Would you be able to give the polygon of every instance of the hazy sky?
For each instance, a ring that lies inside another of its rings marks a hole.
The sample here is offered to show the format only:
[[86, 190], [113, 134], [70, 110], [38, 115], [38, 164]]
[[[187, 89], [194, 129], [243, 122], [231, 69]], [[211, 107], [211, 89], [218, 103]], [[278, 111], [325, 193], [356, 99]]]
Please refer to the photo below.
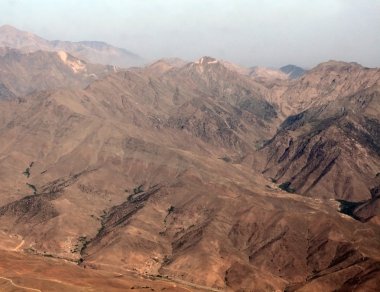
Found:
[[102, 40], [134, 52], [147, 59], [175, 56], [191, 60], [207, 55], [232, 61], [247, 66], [257, 65], [272, 66], [281, 66], [290, 63], [310, 67], [320, 62], [332, 59], [358, 62], [369, 67], [380, 66], [380, 0], [150, 0], [0, 0], [0, 25], [9, 24], [24, 30], [30, 31], [48, 39], [73, 40]]

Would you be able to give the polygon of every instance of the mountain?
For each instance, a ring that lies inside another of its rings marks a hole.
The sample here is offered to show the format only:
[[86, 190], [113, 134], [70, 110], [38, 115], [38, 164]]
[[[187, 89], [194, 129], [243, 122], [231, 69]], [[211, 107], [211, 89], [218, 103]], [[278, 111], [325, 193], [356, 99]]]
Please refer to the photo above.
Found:
[[68, 52], [74, 56], [92, 63], [99, 63], [105, 65], [115, 65], [119, 67], [126, 68], [133, 66], [143, 65], [144, 61], [140, 56], [125, 49], [115, 47], [104, 42], [94, 41], [82, 41], [78, 42], [58, 41], [51, 41], [52, 46], [54, 50], [62, 50]]
[[[236, 66], [205, 56], [194, 62], [162, 60], [143, 68], [108, 73], [85, 86], [44, 89], [42, 85], [18, 98], [0, 100], [0, 231], [1, 241], [0, 285], [18, 285], [42, 290], [51, 285], [67, 289], [67, 285], [93, 287], [99, 290], [147, 289], [246, 291], [293, 291], [376, 290], [380, 283], [380, 228], [378, 221], [379, 155], [378, 126], [379, 98], [378, 69], [368, 69], [349, 63], [331, 63], [319, 65], [298, 79], [260, 80], [240, 73]], [[50, 53], [42, 58], [60, 61], [58, 53]], [[74, 70], [67, 64], [56, 71]], [[1, 79], [6, 93], [5, 74]], [[54, 74], [47, 70], [46, 79]], [[12, 80], [16, 81], [19, 74], [14, 74]]]
[[0, 81], [1, 79], [0, 92], [2, 98], [12, 99], [16, 96], [22, 97], [30, 93], [38, 91], [65, 88], [79, 88], [87, 86], [93, 81], [117, 70], [114, 66], [96, 65], [87, 63], [70, 55], [63, 51], [56, 52], [40, 51], [29, 53], [24, 53], [16, 49], [2, 48], [0, 51]]
[[339, 61], [329, 61], [320, 64], [310, 70], [298, 79], [290, 80], [286, 82], [274, 82], [269, 86], [265, 84], [270, 90], [270, 94], [267, 99], [277, 106], [279, 112], [283, 114], [284, 118], [301, 112], [313, 106], [323, 105], [335, 100], [339, 97], [346, 96], [375, 85], [379, 83], [380, 68], [367, 68], [355, 63], [350, 63]]
[[9, 25], [0, 26], [0, 43], [2, 47], [8, 47], [17, 49], [21, 49], [27, 52], [30, 52], [40, 50], [49, 50], [51, 46], [50, 45], [49, 41], [42, 38], [29, 32], [22, 31], [15, 28]]
[[300, 77], [306, 73], [306, 70], [302, 68], [295, 65], [293, 65], [289, 64], [289, 65], [284, 66], [279, 69], [290, 77], [288, 78], [295, 79], [296, 79]]
[[[25, 98], [25, 102], [8, 104], [10, 108], [0, 107], [12, 116], [1, 129], [2, 144], [0, 152], [6, 156], [2, 161], [2, 205], [0, 209], [0, 221], [24, 239], [23, 248], [34, 254], [49, 254], [94, 267], [109, 266], [120, 271], [134, 269], [154, 275], [169, 264], [168, 258], [173, 257], [170, 267], [163, 274], [189, 281], [193, 277], [177, 274], [185, 265], [187, 248], [180, 248], [180, 241], [195, 232], [194, 241], [190, 240], [187, 244], [200, 252], [194, 264], [203, 256], [199, 242], [209, 242], [201, 234], [211, 229], [213, 224], [220, 224], [214, 212], [224, 212], [216, 209], [216, 204], [227, 207], [231, 194], [226, 193], [220, 178], [236, 172], [248, 183], [243, 170], [233, 167], [224, 170], [230, 149], [244, 150], [251, 147], [248, 139], [242, 139], [243, 134], [255, 125], [256, 130], [249, 136], [252, 140], [263, 133], [259, 131], [275, 117], [275, 112], [259, 93], [250, 93], [256, 85], [247, 77], [241, 77], [211, 58], [205, 58], [167, 73], [158, 80], [147, 73], [119, 72], [94, 82], [84, 90], [35, 93]], [[210, 280], [204, 280], [200, 269], [193, 282], [200, 285], [224, 286], [223, 273], [210, 274]], [[250, 107], [251, 102], [267, 108], [268, 115]], [[237, 88], [246, 88], [245, 96], [235, 98]], [[189, 110], [199, 112], [194, 121], [191, 115], [183, 116]], [[220, 82], [225, 82], [220, 92], [215, 92]], [[209, 258], [218, 258], [218, 252], [214, 251]], [[174, 216], [180, 216], [183, 223], [178, 224]], [[135, 258], [124, 263], [125, 256]], [[179, 246], [171, 252], [171, 244]], [[142, 234], [134, 233], [137, 226]], [[220, 240], [228, 235], [222, 232]], [[221, 100], [224, 95], [229, 98], [225, 101]], [[109, 239], [114, 236], [118, 237], [116, 241]], [[223, 75], [226, 81], [219, 80]], [[227, 188], [236, 188], [233, 184]], [[186, 79], [187, 83], [179, 82]]]
[[188, 62], [178, 58], [164, 58], [156, 61], [148, 65], [143, 68], [134, 68], [134, 70], [148, 72], [153, 75], [158, 76], [159, 76], [168, 71], [172, 69], [178, 68], [182, 67], [188, 63]]
[[351, 63], [335, 61], [328, 61], [330, 62], [321, 63], [299, 79], [299, 81], [294, 83], [294, 86], [290, 86], [284, 94], [283, 97], [287, 103], [292, 104], [296, 110], [301, 110], [313, 105], [318, 105], [327, 103], [334, 100], [338, 97], [348, 95], [359, 91], [363, 89], [371, 87], [379, 82], [380, 69], [374, 67], [373, 69], [364, 67], [356, 63]]
[[278, 107], [288, 109], [293, 113], [285, 119], [274, 136], [263, 144], [256, 161], [256, 166], [261, 163], [261, 170], [265, 175], [287, 191], [299, 193], [305, 196], [339, 200], [343, 211], [358, 220], [378, 222], [378, 201], [377, 190], [379, 186], [378, 176], [380, 165], [380, 137], [378, 131], [380, 124], [378, 116], [380, 109], [380, 72], [377, 68], [372, 69], [363, 67], [355, 63], [349, 63], [330, 61], [321, 64], [309, 71], [300, 79], [290, 82], [282, 92], [278, 89], [281, 85], [272, 93], [278, 97]]
[[380, 168], [380, 121], [378, 115], [380, 108], [380, 86], [375, 86], [357, 92], [320, 106], [314, 106], [298, 114], [288, 117], [282, 124], [276, 135], [264, 146], [263, 151], [267, 153], [268, 160], [264, 172], [280, 183], [288, 183], [288, 187], [297, 192], [308, 196], [339, 199], [350, 201], [370, 200], [373, 189], [377, 187], [376, 176]]
[[250, 73], [250, 69], [236, 64], [225, 60], [219, 60], [225, 67], [242, 75], [247, 75], [247, 77]]
[[275, 69], [268, 68], [264, 67], [257, 67], [257, 66], [251, 68], [250, 75], [258, 79], [259, 80], [265, 81], [266, 80], [276, 80], [276, 79], [280, 80], [284, 80], [288, 78], [287, 74], [285, 74], [279, 70]]
[[4, 25], [0, 27], [0, 46], [4, 47], [8, 47], [21, 50], [24, 52], [35, 52], [40, 50], [45, 51], [64, 51], [81, 60], [91, 63], [107, 65], [114, 65], [126, 68], [132, 66], [140, 65], [144, 62], [142, 58], [135, 54], [124, 49], [118, 48], [103, 42], [93, 41], [83, 41], [77, 42], [61, 41], [57, 40], [53, 41], [46, 40], [29, 32], [25, 32], [8, 25]]

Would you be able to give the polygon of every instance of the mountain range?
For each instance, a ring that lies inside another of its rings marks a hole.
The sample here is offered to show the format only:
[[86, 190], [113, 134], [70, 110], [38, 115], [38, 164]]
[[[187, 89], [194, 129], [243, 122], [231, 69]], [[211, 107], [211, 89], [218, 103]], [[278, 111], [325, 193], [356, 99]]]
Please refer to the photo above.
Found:
[[[380, 214], [379, 210], [380, 184], [380, 69], [364, 67], [355, 63], [328, 61], [306, 71], [294, 66], [286, 66], [280, 69], [246, 68], [207, 56], [192, 62], [175, 59], [162, 59], [143, 67], [122, 70], [108, 65], [95, 65], [81, 59], [72, 52], [55, 51], [41, 47], [35, 52], [16, 46], [19, 40], [0, 34], [0, 39], [8, 48], [0, 50], [0, 240], [0, 288], [7, 291], [19, 286], [40, 291], [54, 289], [61, 291], [124, 291], [128, 289], [162, 291], [376, 291], [380, 286]], [[34, 36], [30, 35], [31, 48], [35, 45]]]
[[144, 60], [140, 56], [125, 49], [115, 47], [104, 42], [96, 41], [83, 41], [75, 42], [55, 40], [51, 41], [38, 36], [32, 33], [19, 30], [9, 25], [4, 25], [0, 27], [0, 47], [8, 47], [20, 50], [24, 52], [49, 51], [64, 51], [86, 62], [107, 65], [114, 65], [120, 67], [129, 67], [143, 64]]
[[88, 63], [73, 56], [63, 51], [53, 52], [43, 51], [39, 51], [28, 53], [24, 53], [16, 49], [12, 49], [8, 48], [0, 48], [0, 76], [2, 92], [0, 98], [14, 98], [15, 96], [22, 97], [36, 91], [65, 88], [69, 87], [74, 88], [82, 88], [88, 85], [93, 81], [103, 77], [112, 72], [122, 70], [111, 65], [101, 65]]

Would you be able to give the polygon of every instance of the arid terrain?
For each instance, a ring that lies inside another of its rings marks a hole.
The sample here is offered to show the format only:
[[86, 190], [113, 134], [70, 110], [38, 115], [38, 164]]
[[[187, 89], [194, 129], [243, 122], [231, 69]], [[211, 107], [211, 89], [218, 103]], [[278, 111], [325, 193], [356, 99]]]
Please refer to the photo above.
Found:
[[380, 69], [364, 67], [355, 63], [328, 61], [308, 70], [292, 65], [277, 69], [261, 67], [246, 68], [207, 56], [191, 62], [175, 59], [161, 59], [146, 66], [121, 69], [107, 64], [108, 54], [96, 65], [89, 56], [76, 55], [68, 43], [52, 48], [53, 43], [7, 26], [0, 29], [0, 68], [0, 291], [168, 291], [379, 291], [380, 285]]

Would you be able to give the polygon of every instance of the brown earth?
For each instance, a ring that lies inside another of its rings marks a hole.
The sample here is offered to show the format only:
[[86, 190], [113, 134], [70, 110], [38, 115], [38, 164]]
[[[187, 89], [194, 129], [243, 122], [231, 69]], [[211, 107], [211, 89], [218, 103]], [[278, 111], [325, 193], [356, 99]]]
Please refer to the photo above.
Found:
[[[18, 285], [38, 289], [53, 285], [52, 279], [102, 289], [108, 285], [125, 288], [134, 285], [168, 285], [156, 288], [179, 286], [192, 290], [203, 288], [233, 291], [317, 291], [352, 290], [375, 291], [380, 285], [380, 231], [378, 223], [378, 175], [379, 159], [378, 114], [379, 110], [378, 71], [349, 64], [354, 69], [336, 69], [361, 78], [351, 86], [355, 77], [336, 79], [333, 91], [322, 96], [318, 103], [307, 100], [312, 91], [320, 94], [324, 85], [316, 76], [330, 78], [329, 64], [320, 65], [299, 79], [274, 81], [275, 86], [271, 87], [225, 66], [223, 62], [204, 56], [199, 61], [178, 65], [155, 64], [148, 68], [110, 74], [84, 88], [37, 92], [23, 97], [22, 103], [15, 99], [0, 101], [0, 221], [2, 235], [18, 239], [11, 251], [3, 252], [8, 264], [14, 267], [41, 265], [20, 275], [1, 273]], [[291, 107], [293, 99], [287, 98], [277, 103], [280, 93], [296, 92], [296, 88], [306, 88], [298, 96], [300, 106]], [[359, 203], [342, 215], [337, 199]], [[171, 282], [157, 282], [140, 278], [136, 275], [168, 277]], [[59, 272], [49, 273], [56, 262], [59, 267]], [[0, 285], [12, 285], [9, 280], [3, 279]], [[47, 278], [49, 282], [44, 284], [35, 278]], [[278, 184], [290, 181], [286, 188]], [[123, 275], [115, 279], [115, 272]]]

